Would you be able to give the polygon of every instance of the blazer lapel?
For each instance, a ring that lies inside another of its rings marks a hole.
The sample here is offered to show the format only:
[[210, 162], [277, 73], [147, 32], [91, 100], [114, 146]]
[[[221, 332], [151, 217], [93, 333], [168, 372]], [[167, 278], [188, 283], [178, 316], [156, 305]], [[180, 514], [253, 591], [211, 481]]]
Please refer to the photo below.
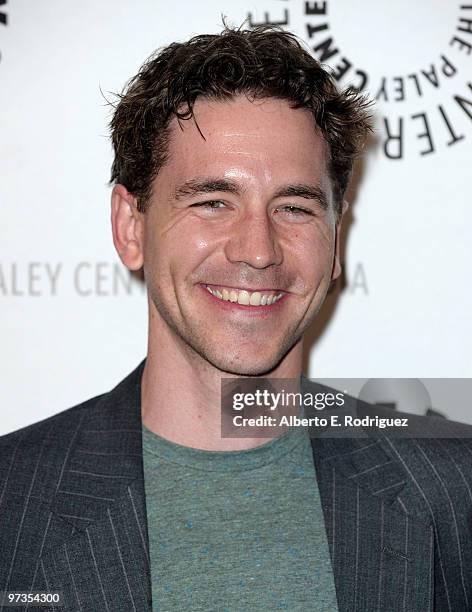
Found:
[[151, 594], [147, 526], [142, 459], [140, 400], [140, 383], [145, 361], [114, 389], [93, 404], [82, 407], [83, 417], [63, 468], [63, 475], [51, 508], [55, 522], [63, 522], [64, 533], [73, 529], [73, 536], [58, 544], [57, 532], [50, 531], [39, 565], [48, 589], [63, 591], [67, 611], [100, 609], [113, 611], [151, 610]]
[[[433, 526], [411, 514], [398, 496], [411, 486], [403, 467], [386, 452], [387, 443], [380, 438], [371, 438], [363, 428], [352, 429], [328, 428], [311, 440], [316, 473], [322, 504], [340, 612], [373, 612], [390, 611], [427, 612], [433, 608], [434, 546]], [[302, 376], [302, 391], [315, 393], [320, 390], [320, 386]], [[349, 398], [341, 414], [357, 415], [357, 405], [355, 398]]]
[[[402, 477], [401, 470], [383, 450], [381, 440], [363, 439], [314, 439], [312, 445], [334, 575], [340, 612], [400, 611], [427, 612], [433, 607], [434, 535], [432, 525], [415, 519], [408, 514], [391, 507], [401, 490], [410, 485]], [[337, 454], [331, 454], [333, 447], [337, 447]]]

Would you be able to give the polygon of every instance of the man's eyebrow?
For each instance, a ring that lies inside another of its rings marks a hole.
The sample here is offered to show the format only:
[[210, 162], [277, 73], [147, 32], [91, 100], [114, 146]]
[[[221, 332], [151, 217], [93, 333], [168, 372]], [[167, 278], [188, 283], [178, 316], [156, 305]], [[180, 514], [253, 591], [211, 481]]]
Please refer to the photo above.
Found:
[[[191, 179], [180, 185], [175, 190], [174, 196], [176, 200], [179, 200], [205, 193], [224, 192], [240, 195], [242, 189], [236, 182], [229, 179], [211, 178], [205, 178]], [[274, 197], [300, 197], [317, 201], [323, 210], [329, 210], [329, 202], [326, 194], [320, 186], [301, 183], [297, 184], [287, 185], [280, 188], [275, 192]]]
[[228, 179], [210, 178], [204, 178], [202, 179], [191, 179], [176, 188], [174, 196], [176, 200], [182, 199], [196, 195], [206, 193], [219, 192], [227, 192], [235, 194], [239, 194], [241, 190], [240, 189], [236, 182]]
[[322, 188], [316, 185], [300, 184], [295, 184], [293, 185], [288, 185], [281, 188], [276, 192], [274, 197], [299, 197], [307, 199], [316, 200], [324, 211], [329, 210], [329, 200]]

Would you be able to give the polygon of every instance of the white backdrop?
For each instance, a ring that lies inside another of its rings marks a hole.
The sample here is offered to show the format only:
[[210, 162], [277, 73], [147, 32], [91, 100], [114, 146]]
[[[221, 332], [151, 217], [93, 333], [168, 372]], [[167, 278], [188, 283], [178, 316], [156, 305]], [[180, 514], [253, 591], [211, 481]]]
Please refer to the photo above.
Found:
[[[343, 85], [350, 82], [377, 97], [377, 137], [364, 161], [353, 195], [353, 213], [345, 245], [346, 284], [331, 295], [323, 315], [324, 329], [309, 337], [309, 377], [331, 377], [471, 377], [471, 249], [472, 207], [470, 199], [472, 119], [472, 6], [449, 0], [401, 0], [323, 1], [281, 0], [214, 0], [169, 2], [112, 0], [72, 2], [60, 0], [10, 0], [0, 8], [1, 223], [0, 284], [2, 358], [0, 434], [17, 429], [111, 388], [144, 357], [146, 349], [146, 301], [142, 285], [130, 279], [113, 250], [109, 220], [109, 172], [112, 156], [106, 128], [111, 114], [100, 92], [119, 91], [153, 49], [197, 33], [220, 31], [222, 14], [232, 23], [276, 21], [299, 34], [318, 57], [334, 69]], [[471, 422], [466, 405], [445, 406], [448, 416]]]

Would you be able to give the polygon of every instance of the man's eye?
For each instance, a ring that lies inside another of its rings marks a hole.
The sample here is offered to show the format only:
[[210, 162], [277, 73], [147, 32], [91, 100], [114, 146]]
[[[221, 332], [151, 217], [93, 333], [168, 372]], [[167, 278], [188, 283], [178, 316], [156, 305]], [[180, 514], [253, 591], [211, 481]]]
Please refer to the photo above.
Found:
[[198, 207], [205, 208], [213, 210], [224, 207], [225, 206], [223, 202], [222, 201], [218, 201], [214, 200], [216, 201], [208, 201], [196, 203], [191, 205], [191, 207]]
[[310, 210], [295, 206], [291, 205], [288, 205], [278, 208], [275, 209], [275, 212], [282, 210], [294, 215], [313, 215], [313, 212]]

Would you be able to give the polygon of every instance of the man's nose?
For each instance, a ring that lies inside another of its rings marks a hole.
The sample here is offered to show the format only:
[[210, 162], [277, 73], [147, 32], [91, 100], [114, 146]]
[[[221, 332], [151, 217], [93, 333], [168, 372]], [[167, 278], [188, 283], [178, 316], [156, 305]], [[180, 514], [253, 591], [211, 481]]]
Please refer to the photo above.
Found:
[[252, 214], [240, 219], [232, 229], [230, 236], [225, 245], [225, 253], [228, 260], [233, 263], [243, 262], [255, 268], [265, 268], [271, 265], [278, 265], [282, 263], [283, 259], [283, 252], [276, 231], [268, 216], [265, 212], [264, 214]]

